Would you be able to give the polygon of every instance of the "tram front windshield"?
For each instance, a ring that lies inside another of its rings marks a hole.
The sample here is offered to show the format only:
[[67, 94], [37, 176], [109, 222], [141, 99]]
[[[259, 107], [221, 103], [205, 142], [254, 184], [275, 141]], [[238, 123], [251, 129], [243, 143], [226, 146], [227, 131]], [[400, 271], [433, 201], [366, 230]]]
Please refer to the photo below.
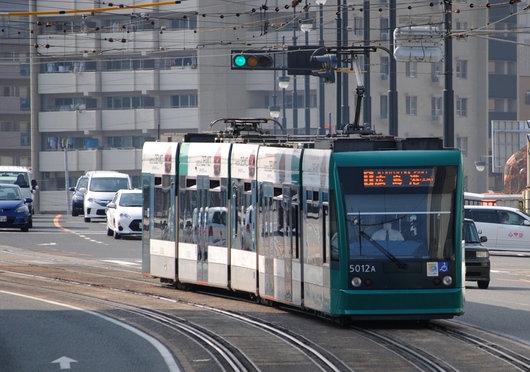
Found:
[[350, 259], [369, 259], [390, 257], [452, 260], [455, 255], [454, 227], [453, 216], [457, 174], [457, 168], [450, 166], [437, 166], [433, 167], [411, 168], [345, 167], [339, 168], [344, 205], [346, 233]]

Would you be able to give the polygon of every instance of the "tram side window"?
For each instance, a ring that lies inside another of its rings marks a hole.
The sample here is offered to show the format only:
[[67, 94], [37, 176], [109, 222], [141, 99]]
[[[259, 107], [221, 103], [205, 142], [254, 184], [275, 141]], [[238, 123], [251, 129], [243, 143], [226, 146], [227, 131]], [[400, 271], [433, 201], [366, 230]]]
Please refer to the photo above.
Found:
[[254, 224], [254, 207], [252, 203], [252, 190], [251, 183], [236, 179], [233, 183], [233, 194], [232, 198], [233, 208], [233, 224], [234, 234], [232, 234], [232, 248], [250, 251], [255, 251], [255, 245], [253, 244]]
[[179, 237], [179, 241], [185, 243], [194, 243], [196, 239], [197, 229], [196, 213], [195, 213], [197, 205], [197, 192], [196, 188], [197, 184], [196, 179], [188, 179], [184, 176], [181, 176], [180, 181], [181, 186], [179, 192], [179, 210], [178, 215], [180, 232]]
[[324, 234], [322, 220], [323, 222], [323, 215], [321, 207], [321, 196], [319, 190], [306, 189], [305, 196], [306, 205], [304, 218], [305, 222], [304, 227], [304, 239], [306, 240], [306, 244], [308, 256], [306, 260], [307, 263], [313, 265], [322, 265], [325, 256], [324, 256], [322, 251], [324, 247], [323, 242]]
[[330, 191], [329, 196], [329, 232], [328, 236], [330, 240], [329, 246], [331, 247], [331, 260], [336, 262], [340, 260], [339, 251], [339, 242], [337, 222], [337, 215], [336, 208], [333, 191]]
[[163, 240], [169, 240], [174, 239], [172, 232], [173, 220], [172, 222], [170, 214], [171, 198], [171, 179], [169, 175], [164, 175], [160, 178], [156, 177], [155, 181], [154, 196], [153, 226], [153, 232], [152, 237]]
[[206, 219], [208, 238], [208, 244], [218, 246], [226, 247], [228, 241], [227, 226], [227, 222], [226, 193], [226, 187], [222, 187], [220, 180], [215, 180], [209, 179], [209, 200], [207, 220]]

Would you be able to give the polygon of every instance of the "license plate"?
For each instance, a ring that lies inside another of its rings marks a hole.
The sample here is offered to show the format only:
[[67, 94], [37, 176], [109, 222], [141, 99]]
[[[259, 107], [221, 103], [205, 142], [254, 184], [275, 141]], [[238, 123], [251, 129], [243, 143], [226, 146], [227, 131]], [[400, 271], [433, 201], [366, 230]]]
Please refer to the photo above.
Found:
[[0, 216], [0, 222], [7, 222], [7, 216]]

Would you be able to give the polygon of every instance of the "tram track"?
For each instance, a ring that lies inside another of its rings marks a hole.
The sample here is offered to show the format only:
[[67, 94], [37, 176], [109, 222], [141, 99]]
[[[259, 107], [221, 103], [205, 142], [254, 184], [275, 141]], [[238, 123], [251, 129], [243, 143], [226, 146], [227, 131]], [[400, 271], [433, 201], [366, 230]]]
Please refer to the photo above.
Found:
[[364, 337], [367, 338], [376, 343], [380, 346], [388, 349], [400, 357], [408, 361], [413, 366], [419, 370], [424, 371], [443, 372], [458, 371], [457, 369], [435, 356], [423, 350], [408, 343], [404, 340], [391, 337], [383, 333], [358, 327], [352, 326], [351, 328]]
[[[0, 257], [0, 288], [9, 285], [22, 285], [39, 294], [52, 293], [54, 297], [89, 303], [96, 308], [112, 308], [128, 314], [125, 318], [138, 318], [165, 329], [159, 336], [162, 341], [176, 338], [166, 333], [180, 334], [190, 340], [208, 355], [204, 364], [225, 371], [253, 371], [264, 370], [263, 359], [273, 360], [291, 371], [370, 371], [374, 368], [391, 368], [396, 371], [413, 369], [424, 371], [466, 371], [478, 356], [490, 370], [503, 367], [499, 370], [529, 370], [528, 345], [504, 344], [504, 339], [492, 340], [489, 333], [478, 337], [478, 331], [471, 327], [465, 333], [458, 324], [450, 321], [436, 321], [420, 327], [367, 325], [349, 328], [339, 327], [306, 314], [302, 316], [299, 312], [259, 305], [252, 301], [242, 301], [203, 293], [180, 291], [146, 278], [138, 278], [139, 271], [114, 269], [112, 265], [91, 264], [82, 260], [58, 259], [44, 255], [31, 255], [17, 254]], [[244, 338], [246, 334], [253, 334], [253, 341], [275, 346], [270, 350], [257, 350], [238, 338]], [[460, 344], [458, 353], [444, 350], [450, 343], [449, 338]], [[364, 358], [374, 350], [377, 355], [386, 355], [375, 361]], [[437, 340], [434, 347], [422, 341], [431, 338]], [[456, 360], [467, 354], [475, 356], [464, 361]], [[179, 355], [179, 345], [173, 345], [174, 354]], [[209, 370], [195, 365], [190, 370]], [[348, 344], [357, 345], [353, 354]], [[328, 339], [321, 336], [329, 332]]]
[[448, 327], [434, 324], [430, 324], [430, 328], [445, 335], [449, 336], [462, 342], [470, 344], [477, 347], [482, 351], [487, 353], [504, 361], [515, 368], [522, 371], [530, 371], [530, 358], [501, 345], [490, 341], [478, 336], [460, 330], [452, 329]]
[[[135, 306], [78, 293], [83, 291], [78, 287], [117, 292], [127, 295], [161, 302], [172, 303], [199, 309], [204, 312], [213, 313], [221, 317], [230, 318], [231, 323], [237, 322], [268, 335], [282, 345], [279, 349], [292, 349], [306, 360], [310, 370], [331, 371], [345, 371], [352, 370], [331, 354], [326, 357], [326, 351], [303, 337], [273, 324], [232, 312], [206, 305], [181, 301], [139, 290], [120, 288], [116, 286], [104, 286], [84, 280], [60, 277], [54, 272], [50, 275], [30, 273], [26, 273], [21, 270], [12, 270], [0, 269], [0, 276], [4, 279], [3, 283], [9, 282], [19, 286], [24, 286], [15, 278], [20, 278], [24, 282], [30, 281], [33, 290], [37, 289], [41, 293], [53, 294], [68, 299], [84, 302], [88, 302], [99, 307], [109, 307], [126, 312], [134, 316], [146, 319], [186, 336], [204, 349], [215, 363], [217, 369], [225, 371], [258, 371], [263, 369], [256, 365], [244, 350], [214, 330], [210, 330], [190, 320], [166, 312]], [[61, 284], [62, 290], [57, 290], [48, 288], [50, 284]], [[103, 277], [102, 273], [97, 275], [98, 279]], [[33, 269], [39, 265], [32, 264]], [[59, 269], [65, 274], [63, 268]]]

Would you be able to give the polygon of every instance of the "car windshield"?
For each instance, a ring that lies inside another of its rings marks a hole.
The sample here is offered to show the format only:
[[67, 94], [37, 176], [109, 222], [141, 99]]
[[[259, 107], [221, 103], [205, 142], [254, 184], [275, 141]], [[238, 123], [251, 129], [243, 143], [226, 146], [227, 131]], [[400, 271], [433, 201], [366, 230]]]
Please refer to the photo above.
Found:
[[27, 174], [23, 172], [3, 172], [1, 173], [0, 174], [0, 183], [13, 184], [15, 184], [22, 188], [28, 188], [29, 186], [29, 180]]
[[90, 185], [90, 190], [96, 192], [115, 192], [121, 189], [128, 189], [129, 187], [128, 182], [126, 178], [93, 178]]
[[119, 205], [125, 207], [141, 207], [142, 205], [142, 194], [140, 193], [124, 193], [123, 195], [122, 193], [119, 203]]
[[464, 229], [463, 233], [465, 242], [468, 243], [479, 243], [480, 239], [476, 228], [474, 224], [469, 222], [465, 222], [463, 227]]
[[22, 197], [18, 188], [14, 187], [1, 187], [0, 190], [0, 200], [22, 200]]
[[78, 180], [78, 181], [76, 189], [79, 190], [81, 188], [86, 188], [88, 183], [88, 179], [87, 177], [83, 177]]

